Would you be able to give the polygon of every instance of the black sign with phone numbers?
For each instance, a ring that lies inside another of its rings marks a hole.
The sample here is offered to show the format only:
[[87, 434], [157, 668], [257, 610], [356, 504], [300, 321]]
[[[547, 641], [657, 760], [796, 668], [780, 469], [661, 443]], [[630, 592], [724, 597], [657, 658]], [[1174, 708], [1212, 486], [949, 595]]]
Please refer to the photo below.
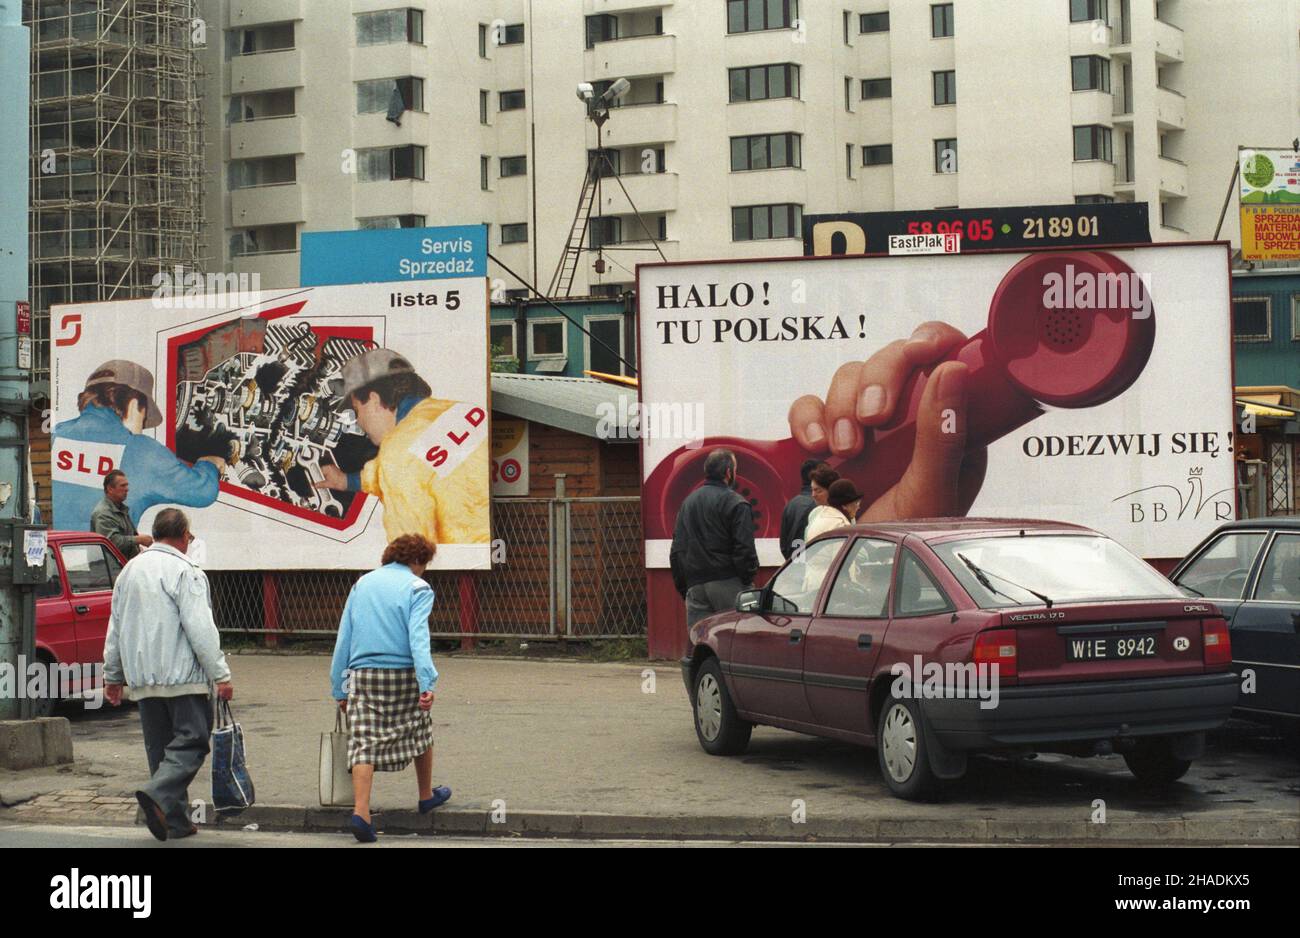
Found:
[[803, 216], [804, 255], [888, 254], [890, 235], [958, 233], [962, 252], [991, 249], [1075, 248], [1151, 242], [1147, 202], [1023, 206], [985, 209], [930, 210], [810, 215]]

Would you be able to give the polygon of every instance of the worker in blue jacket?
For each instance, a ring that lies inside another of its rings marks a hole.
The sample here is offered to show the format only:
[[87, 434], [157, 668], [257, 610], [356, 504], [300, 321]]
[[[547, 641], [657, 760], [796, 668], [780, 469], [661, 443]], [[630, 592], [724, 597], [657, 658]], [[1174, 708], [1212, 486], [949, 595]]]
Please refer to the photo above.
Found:
[[126, 473], [131, 483], [130, 519], [136, 526], [151, 507], [164, 503], [204, 508], [216, 501], [226, 461], [209, 455], [191, 466], [143, 431], [159, 425], [163, 418], [153, 398], [154, 378], [149, 370], [131, 361], [111, 360], [92, 372], [76, 402], [81, 415], [54, 426], [51, 461], [54, 518], [61, 530], [89, 530], [91, 514], [102, 495], [104, 477], [116, 468]]

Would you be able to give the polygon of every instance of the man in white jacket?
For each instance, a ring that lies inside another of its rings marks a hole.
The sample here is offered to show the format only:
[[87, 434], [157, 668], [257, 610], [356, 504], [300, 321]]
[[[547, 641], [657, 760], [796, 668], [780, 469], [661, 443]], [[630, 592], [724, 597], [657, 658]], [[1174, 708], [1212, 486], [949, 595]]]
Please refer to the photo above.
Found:
[[105, 696], [114, 707], [121, 703], [124, 685], [131, 700], [137, 700], [152, 781], [136, 794], [150, 832], [159, 840], [189, 836], [198, 830], [189, 818], [188, 788], [208, 753], [213, 718], [209, 683], [215, 683], [218, 697], [226, 701], [233, 697], [230, 670], [220, 646], [220, 637], [213, 618], [206, 575], [186, 553], [192, 539], [186, 514], [170, 507], [158, 513], [152, 527], [153, 544], [127, 563], [114, 585], [111, 617], [104, 648]]

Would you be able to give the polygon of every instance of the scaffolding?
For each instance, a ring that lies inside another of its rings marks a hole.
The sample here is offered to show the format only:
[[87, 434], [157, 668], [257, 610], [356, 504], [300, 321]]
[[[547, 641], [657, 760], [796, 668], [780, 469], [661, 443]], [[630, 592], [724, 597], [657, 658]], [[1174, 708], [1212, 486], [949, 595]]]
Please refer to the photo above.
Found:
[[30, 247], [35, 380], [49, 380], [50, 307], [54, 304], [136, 298], [153, 292], [159, 272], [201, 271], [204, 176], [204, 139], [198, 54], [202, 35], [197, 0], [26, 0], [23, 11], [32, 36]]

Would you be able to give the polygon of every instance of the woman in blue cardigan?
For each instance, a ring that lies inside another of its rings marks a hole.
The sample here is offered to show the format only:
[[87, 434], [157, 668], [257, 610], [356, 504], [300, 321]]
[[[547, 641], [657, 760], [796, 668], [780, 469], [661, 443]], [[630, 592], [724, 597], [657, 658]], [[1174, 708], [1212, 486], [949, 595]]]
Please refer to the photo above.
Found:
[[425, 814], [451, 798], [449, 787], [432, 787], [432, 724], [430, 713], [438, 674], [431, 657], [429, 619], [435, 595], [423, 575], [436, 550], [435, 545], [420, 535], [403, 535], [389, 544], [382, 557], [380, 568], [362, 576], [351, 591], [341, 618], [331, 672], [333, 696], [350, 718], [349, 762], [356, 805], [349, 826], [359, 842], [373, 842], [378, 838], [371, 820], [370, 797], [375, 771], [401, 771], [414, 760], [419, 788], [419, 812]]

